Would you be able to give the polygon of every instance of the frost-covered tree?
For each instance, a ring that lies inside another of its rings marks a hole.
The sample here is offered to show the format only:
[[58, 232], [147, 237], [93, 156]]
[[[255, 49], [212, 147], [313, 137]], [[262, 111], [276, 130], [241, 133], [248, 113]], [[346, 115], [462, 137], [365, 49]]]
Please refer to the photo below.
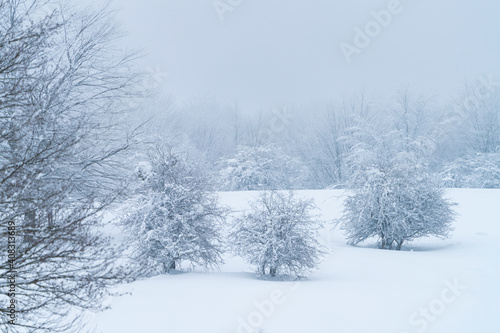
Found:
[[224, 161], [220, 174], [222, 189], [231, 191], [250, 190], [285, 190], [296, 189], [302, 186], [307, 175], [307, 170], [300, 161], [285, 154], [282, 149], [272, 145], [253, 147], [242, 146], [238, 147], [235, 156]]
[[197, 265], [207, 268], [217, 267], [222, 261], [222, 253], [220, 227], [225, 215], [225, 210], [219, 206], [217, 196], [211, 190], [209, 181], [195, 170], [189, 168], [186, 160], [179, 155], [174, 154], [169, 147], [159, 144], [149, 151], [148, 159], [138, 164], [136, 174], [140, 182], [134, 204], [123, 221], [133, 244], [133, 257], [145, 274], [157, 274], [168, 273], [174, 269], [180, 269], [182, 262], [186, 261], [192, 266]]
[[374, 137], [370, 144], [360, 143], [355, 146], [348, 159], [352, 169], [352, 176], [349, 187], [352, 192], [345, 200], [343, 215], [340, 220], [349, 244], [354, 245], [373, 237], [378, 238], [379, 247], [383, 249], [396, 247], [399, 251], [404, 243], [422, 237], [431, 236], [446, 237], [451, 230], [450, 226], [454, 218], [454, 214], [451, 203], [443, 197], [443, 190], [439, 187], [438, 183], [426, 170], [426, 166], [414, 151], [392, 151], [394, 144], [389, 139], [390, 135]]
[[297, 276], [307, 270], [313, 269], [318, 263], [323, 253], [317, 238], [317, 231], [323, 225], [310, 214], [314, 206], [312, 201], [296, 198], [293, 192], [285, 193], [272, 191], [261, 193], [256, 201], [251, 202], [251, 211], [236, 219], [234, 229], [230, 235], [230, 243], [234, 253], [241, 256], [256, 267], [257, 273], [262, 276], [269, 275], [273, 277], [280, 274]]
[[441, 174], [443, 178], [444, 186], [451, 187], [486, 188], [500, 188], [500, 153], [477, 153], [477, 154], [465, 156], [445, 165], [444, 169]]
[[[119, 163], [128, 146], [128, 136], [117, 120], [127, 108], [123, 98], [130, 95], [134, 75], [130, 72], [131, 58], [112, 47], [117, 34], [108, 11], [104, 8], [91, 12], [72, 11], [51, 1], [0, 1], [0, 249], [0, 332], [56, 332], [83, 331], [74, 320], [78, 320], [80, 311], [103, 309], [103, 301], [112, 286], [126, 280], [128, 274], [118, 266], [116, 260], [120, 253], [102, 233], [103, 213], [116, 201], [123, 189]], [[15, 317], [7, 308], [15, 304]]]
[[[458, 128], [463, 145], [462, 150], [466, 149], [468, 151], [480, 153], [496, 153], [500, 148], [500, 93], [493, 83], [485, 82], [480, 82], [477, 87], [467, 87], [464, 95], [457, 105], [461, 124]], [[490, 77], [486, 79], [484, 78], [480, 81], [494, 79]]]

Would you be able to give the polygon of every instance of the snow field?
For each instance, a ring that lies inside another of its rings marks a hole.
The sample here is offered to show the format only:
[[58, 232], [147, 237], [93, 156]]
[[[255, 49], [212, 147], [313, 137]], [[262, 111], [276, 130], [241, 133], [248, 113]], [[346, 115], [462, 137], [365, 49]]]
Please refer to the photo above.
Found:
[[[131, 291], [133, 295], [112, 298], [110, 310], [95, 315], [93, 322], [97, 332], [110, 333], [142, 332], [207, 333], [259, 332], [274, 333], [312, 332], [316, 333], [389, 332], [399, 333], [428, 332], [450, 333], [469, 332], [500, 333], [500, 263], [500, 190], [453, 189], [447, 192], [450, 198], [459, 204], [456, 208], [458, 215], [451, 238], [444, 240], [432, 238], [419, 240], [403, 246], [402, 251], [379, 250], [370, 242], [358, 247], [347, 246], [342, 232], [338, 229], [331, 232], [331, 223], [321, 233], [321, 242], [331, 250], [317, 270], [309, 274], [307, 280], [291, 281], [259, 281], [248, 265], [239, 258], [226, 254], [226, 262], [218, 272], [190, 272], [155, 277], [123, 286], [123, 291]], [[323, 220], [331, 220], [340, 217], [344, 190], [322, 190], [318, 191], [298, 191], [300, 196], [313, 197]], [[230, 207], [236, 212], [248, 209], [248, 201], [256, 198], [257, 192], [220, 192], [221, 203]]]

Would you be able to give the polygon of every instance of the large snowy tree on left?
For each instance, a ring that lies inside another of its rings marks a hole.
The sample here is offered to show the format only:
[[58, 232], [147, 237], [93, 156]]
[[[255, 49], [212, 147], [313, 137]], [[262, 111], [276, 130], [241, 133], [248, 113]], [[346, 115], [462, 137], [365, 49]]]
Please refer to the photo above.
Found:
[[102, 213], [118, 198], [123, 189], [120, 168], [121, 154], [128, 149], [127, 136], [115, 120], [126, 110], [124, 97], [129, 94], [136, 76], [129, 71], [131, 57], [122, 54], [111, 45], [117, 35], [108, 10], [103, 8], [85, 11], [70, 10], [49, 1], [0, 0], [0, 284], [0, 332], [81, 332], [82, 328], [73, 320], [78, 318], [78, 309], [99, 310], [110, 286], [123, 281], [128, 275], [114, 264], [118, 254], [101, 232]]
[[140, 184], [137, 190], [137, 197], [133, 201], [132, 206], [123, 222], [130, 235], [133, 245], [133, 256], [144, 275], [168, 273], [175, 269], [181, 269], [181, 262], [187, 262], [191, 267], [197, 265], [206, 268], [215, 268], [222, 262], [222, 242], [220, 232], [221, 223], [224, 219], [225, 210], [219, 206], [217, 196], [211, 190], [209, 180], [193, 168], [189, 168], [187, 161], [182, 157], [172, 152], [170, 148], [162, 144], [158, 144], [148, 152], [148, 160], [140, 162], [136, 169]]

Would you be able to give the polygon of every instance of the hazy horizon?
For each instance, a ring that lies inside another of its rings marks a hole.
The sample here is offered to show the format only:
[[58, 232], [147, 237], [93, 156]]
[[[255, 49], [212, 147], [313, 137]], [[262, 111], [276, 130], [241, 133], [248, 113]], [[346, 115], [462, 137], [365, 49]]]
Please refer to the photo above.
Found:
[[484, 74], [496, 77], [500, 48], [495, 41], [498, 33], [496, 17], [500, 10], [500, 2], [482, 0], [481, 4], [464, 1], [443, 1], [439, 2], [400, 0], [396, 12], [379, 31], [375, 30], [369, 44], [351, 57], [349, 64], [340, 47], [343, 42], [355, 46], [356, 26], [365, 31], [366, 24], [377, 20], [373, 14], [397, 5], [398, 1], [308, 1], [236, 1], [231, 11], [217, 13], [214, 0], [201, 1], [150, 0], [146, 4], [128, 0], [115, 0], [111, 5], [119, 10], [119, 21], [127, 34], [124, 41], [126, 47], [143, 49], [146, 55], [142, 61], [143, 65], [161, 73], [163, 93], [171, 95], [178, 101], [186, 102], [195, 97], [208, 97], [249, 110], [270, 108], [293, 104], [328, 103], [343, 97], [349, 97], [364, 90], [371, 96], [383, 99], [393, 95], [401, 85], [408, 86], [413, 93], [448, 98], [462, 89], [465, 81], [475, 81]]

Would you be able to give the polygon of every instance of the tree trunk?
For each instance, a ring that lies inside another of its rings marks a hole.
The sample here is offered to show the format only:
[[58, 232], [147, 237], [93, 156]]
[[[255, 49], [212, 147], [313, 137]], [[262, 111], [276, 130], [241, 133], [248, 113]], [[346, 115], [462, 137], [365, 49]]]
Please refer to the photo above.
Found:
[[276, 275], [277, 268], [273, 267], [271, 267], [270, 270], [270, 276], [273, 277]]
[[176, 268], [176, 263], [175, 261], [171, 261], [167, 264], [168, 263], [163, 263], [164, 270], [166, 273], [170, 273], [171, 270], [175, 270]]
[[26, 229], [23, 239], [24, 243], [32, 243], [34, 240], [34, 236], [36, 224], [36, 212], [33, 210], [25, 213]]
[[54, 227], [54, 215], [53, 210], [49, 208], [47, 215], [47, 219], [48, 227], [50, 228]]
[[381, 242], [379, 246], [380, 249], [385, 249], [386, 247], [386, 241], [384, 237], [383, 239], [382, 237]]

